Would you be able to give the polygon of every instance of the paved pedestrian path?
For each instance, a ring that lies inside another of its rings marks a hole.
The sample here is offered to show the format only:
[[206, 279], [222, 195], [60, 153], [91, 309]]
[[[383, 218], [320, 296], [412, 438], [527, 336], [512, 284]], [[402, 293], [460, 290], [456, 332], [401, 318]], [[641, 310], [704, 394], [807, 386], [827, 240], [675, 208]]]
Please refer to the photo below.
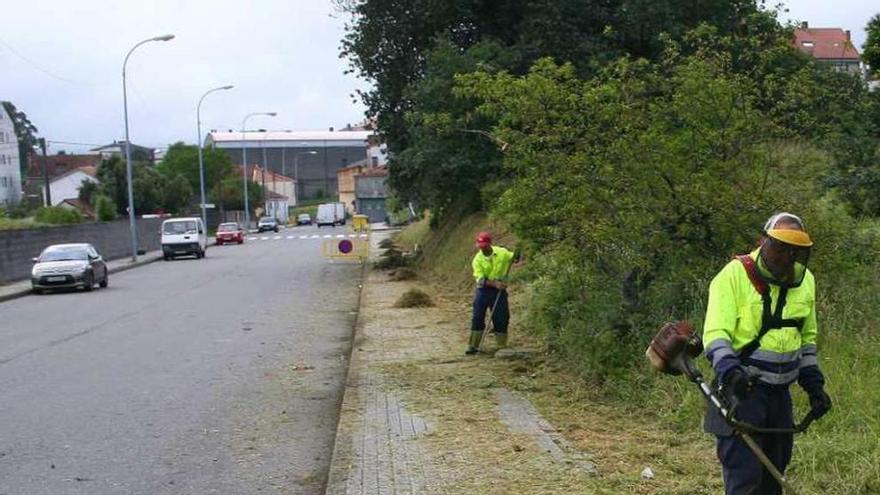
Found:
[[[497, 432], [499, 443], [515, 438], [535, 446], [528, 448], [548, 464], [562, 465], [561, 470], [595, 474], [596, 468], [590, 457], [569, 445], [558, 431], [538, 413], [522, 395], [503, 388], [492, 388], [489, 392], [496, 407], [458, 431], [462, 434], [454, 438], [442, 436], [450, 442], [437, 452], [437, 435], [449, 435], [450, 421], [457, 422], [463, 419], [457, 414], [437, 415], [422, 409], [430, 418], [420, 416], [417, 409], [406, 404], [406, 391], [397, 389], [401, 382], [384, 375], [390, 370], [404, 370], [408, 367], [437, 367], [438, 371], [445, 366], [475, 359], [449, 353], [464, 346], [460, 311], [443, 304], [433, 307], [413, 309], [397, 309], [393, 304], [406, 290], [420, 286], [421, 282], [392, 282], [386, 273], [367, 268], [349, 370], [326, 491], [327, 495], [402, 495], [459, 493], [461, 479], [460, 466], [488, 463], [486, 468], [495, 469], [494, 461], [454, 448], [477, 429], [482, 429], [484, 433]], [[377, 245], [391, 233], [375, 232], [371, 235], [371, 256], [375, 259], [382, 251]], [[463, 394], [459, 400], [471, 400]]]

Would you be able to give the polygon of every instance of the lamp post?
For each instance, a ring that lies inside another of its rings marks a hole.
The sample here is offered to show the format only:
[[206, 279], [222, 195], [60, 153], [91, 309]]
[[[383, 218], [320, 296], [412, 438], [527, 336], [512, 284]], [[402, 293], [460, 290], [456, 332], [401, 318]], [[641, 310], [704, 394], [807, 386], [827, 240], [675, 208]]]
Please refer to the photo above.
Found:
[[298, 155], [316, 155], [317, 151], [312, 150], [312, 151], [303, 152], [299, 152], [294, 155], [294, 163], [295, 167], [294, 176], [294, 191], [295, 195], [294, 200], [297, 205], [299, 199], [299, 195], [298, 164]]
[[168, 34], [151, 38], [139, 42], [130, 49], [124, 60], [122, 72], [124, 107], [125, 141], [126, 169], [128, 202], [132, 259], [133, 262], [137, 261], [137, 236], [133, 192], [133, 175], [130, 148], [129, 125], [127, 106], [126, 67], [129, 58], [136, 48], [146, 43], [154, 41], [168, 41], [176, 37], [171, 34]]
[[245, 230], [249, 229], [249, 223], [250, 219], [249, 215], [248, 194], [247, 160], [246, 145], [246, 122], [250, 117], [259, 115], [275, 117], [278, 113], [274, 112], [255, 112], [245, 116], [242, 123], [242, 152], [243, 172], [244, 190], [243, 188], [245, 218]]
[[201, 97], [197, 106], [197, 137], [199, 168], [200, 188], [201, 208], [201, 212], [204, 228], [207, 229], [206, 210], [206, 201], [205, 186], [204, 169], [202, 147], [202, 140], [200, 126], [200, 107], [204, 99], [210, 94], [217, 91], [232, 89], [235, 86], [229, 85], [214, 88], [204, 93]]

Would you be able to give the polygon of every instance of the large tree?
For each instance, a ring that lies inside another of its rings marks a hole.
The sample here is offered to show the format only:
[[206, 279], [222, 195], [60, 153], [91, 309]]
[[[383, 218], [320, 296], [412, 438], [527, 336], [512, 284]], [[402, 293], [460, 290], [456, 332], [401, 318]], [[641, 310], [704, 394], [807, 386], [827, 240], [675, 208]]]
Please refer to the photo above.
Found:
[[[200, 190], [200, 180], [198, 156], [198, 147], [194, 145], [188, 145], [178, 141], [169, 147], [163, 159], [156, 169], [167, 176], [182, 175], [194, 193], [198, 194]], [[232, 171], [232, 164], [226, 152], [210, 147], [203, 149], [203, 157], [206, 193], [216, 187], [220, 180]]]
[[[177, 213], [183, 210], [192, 194], [192, 189], [186, 179], [180, 174], [163, 173], [148, 164], [142, 163], [133, 163], [133, 187], [135, 209], [137, 214], [151, 213], [159, 210], [173, 213]], [[98, 193], [110, 199], [115, 204], [120, 215], [126, 215], [128, 202], [126, 164], [120, 157], [114, 156], [100, 164], [98, 171], [98, 178], [100, 182]]]
[[870, 20], [866, 27], [867, 37], [866, 41], [863, 46], [863, 51], [862, 56], [865, 63], [869, 65], [871, 71], [875, 76], [880, 77], [880, 14], [876, 14]]

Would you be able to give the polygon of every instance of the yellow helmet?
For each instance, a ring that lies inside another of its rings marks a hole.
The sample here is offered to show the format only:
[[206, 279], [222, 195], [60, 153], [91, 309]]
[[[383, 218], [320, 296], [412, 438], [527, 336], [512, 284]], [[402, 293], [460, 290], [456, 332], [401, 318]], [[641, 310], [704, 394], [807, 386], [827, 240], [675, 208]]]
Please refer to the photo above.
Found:
[[[786, 212], [782, 212], [774, 215], [765, 223], [764, 230], [767, 236], [789, 245], [800, 247], [810, 247], [814, 244], [807, 232], [806, 233], [804, 222], [797, 216]], [[780, 222], [784, 224], [797, 224], [801, 229], [779, 228], [775, 227]]]

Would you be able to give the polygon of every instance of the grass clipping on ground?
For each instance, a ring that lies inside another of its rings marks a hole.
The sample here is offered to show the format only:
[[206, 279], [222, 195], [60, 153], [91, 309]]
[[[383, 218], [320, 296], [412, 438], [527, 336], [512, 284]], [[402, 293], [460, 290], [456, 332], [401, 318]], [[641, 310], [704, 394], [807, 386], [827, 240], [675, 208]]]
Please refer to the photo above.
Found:
[[409, 289], [401, 295], [401, 297], [395, 302], [394, 307], [397, 308], [408, 308], [431, 307], [435, 306], [429, 295], [418, 289]]

